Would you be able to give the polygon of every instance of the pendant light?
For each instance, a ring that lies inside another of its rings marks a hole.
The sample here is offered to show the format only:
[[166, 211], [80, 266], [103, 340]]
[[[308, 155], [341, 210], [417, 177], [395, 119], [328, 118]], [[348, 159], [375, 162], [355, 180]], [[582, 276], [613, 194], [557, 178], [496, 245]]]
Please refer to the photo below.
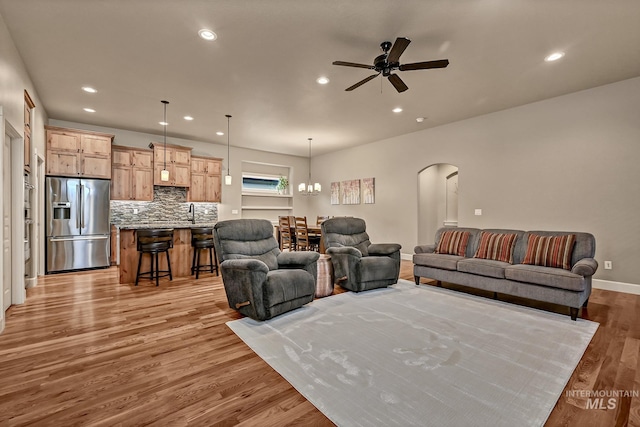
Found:
[[164, 131], [164, 165], [160, 175], [161, 181], [165, 182], [169, 181], [169, 172], [166, 165], [167, 145], [167, 125], [168, 125], [166, 117], [166, 112], [168, 101], [164, 100], [160, 101], [164, 104], [164, 117], [163, 121]]
[[308, 138], [309, 144], [309, 172], [308, 179], [307, 183], [300, 183], [298, 187], [298, 191], [303, 195], [318, 195], [321, 191], [321, 185], [317, 182], [312, 184], [311, 177], [311, 144], [312, 138]]
[[227, 167], [227, 174], [225, 177], [225, 185], [231, 185], [232, 183], [232, 177], [230, 173], [230, 137], [229, 133], [230, 127], [229, 123], [232, 116], [227, 114], [228, 115], [224, 115], [227, 117], [228, 125], [227, 135], [228, 145]]

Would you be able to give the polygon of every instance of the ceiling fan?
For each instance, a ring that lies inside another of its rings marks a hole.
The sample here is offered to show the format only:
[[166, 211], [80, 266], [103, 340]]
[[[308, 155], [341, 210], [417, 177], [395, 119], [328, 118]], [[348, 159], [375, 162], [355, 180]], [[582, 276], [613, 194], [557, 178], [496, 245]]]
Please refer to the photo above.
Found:
[[394, 70], [404, 71], [439, 68], [443, 68], [447, 67], [449, 63], [448, 59], [421, 62], [406, 64], [400, 64], [398, 60], [411, 41], [403, 37], [398, 37], [393, 45], [388, 41], [381, 43], [380, 47], [383, 53], [375, 58], [372, 65], [361, 64], [341, 61], [335, 61], [331, 64], [335, 65], [360, 68], [364, 68], [377, 71], [375, 73], [344, 90], [351, 91], [373, 79], [381, 74], [388, 79], [398, 92], [403, 92], [409, 89], [397, 74], [392, 74]]

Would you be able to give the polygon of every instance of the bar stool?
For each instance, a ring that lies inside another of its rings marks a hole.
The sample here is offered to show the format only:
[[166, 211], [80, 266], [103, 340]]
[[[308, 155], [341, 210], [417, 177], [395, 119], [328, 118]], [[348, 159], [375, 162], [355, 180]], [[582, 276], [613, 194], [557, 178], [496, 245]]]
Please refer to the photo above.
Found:
[[[215, 250], [213, 236], [213, 228], [191, 228], [191, 244], [193, 248], [193, 257], [191, 270], [191, 274], [196, 274], [196, 279], [198, 279], [200, 271], [206, 270], [208, 269], [212, 274], [215, 268], [216, 276], [219, 276], [217, 260], [215, 253]], [[205, 249], [209, 249], [209, 254], [210, 264], [200, 264], [200, 252]]]
[[[136, 231], [137, 237], [137, 249], [139, 253], [139, 257], [135, 285], [136, 287], [140, 278], [155, 280], [158, 287], [159, 283], [159, 278], [168, 276], [172, 281], [172, 276], [170, 258], [168, 250], [173, 247], [173, 229], [140, 229]], [[151, 254], [151, 266], [149, 271], [145, 272], [140, 271], [142, 262], [142, 258], [145, 253]], [[158, 256], [163, 251], [166, 255], [168, 270], [160, 270]]]

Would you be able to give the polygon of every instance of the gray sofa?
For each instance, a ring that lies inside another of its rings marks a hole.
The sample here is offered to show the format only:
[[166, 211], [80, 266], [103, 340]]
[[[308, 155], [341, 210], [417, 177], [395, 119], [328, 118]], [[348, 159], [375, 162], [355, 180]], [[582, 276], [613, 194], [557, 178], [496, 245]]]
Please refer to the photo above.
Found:
[[[580, 307], [586, 307], [591, 291], [592, 276], [596, 272], [598, 264], [594, 258], [595, 252], [595, 239], [592, 234], [579, 232], [523, 231], [519, 230], [460, 228], [443, 227], [436, 232], [435, 245], [416, 245], [413, 258], [415, 284], [419, 285], [421, 277], [437, 280], [439, 287], [442, 281], [494, 292], [494, 298], [500, 293], [567, 306], [570, 310], [570, 317], [576, 321]], [[523, 264], [530, 235], [551, 236], [575, 235], [575, 242], [571, 256], [570, 269]], [[480, 243], [482, 231], [493, 233], [511, 233], [517, 235], [514, 246], [512, 263], [474, 257]], [[464, 256], [440, 253], [435, 253], [443, 233], [448, 230], [469, 231], [469, 239]]]

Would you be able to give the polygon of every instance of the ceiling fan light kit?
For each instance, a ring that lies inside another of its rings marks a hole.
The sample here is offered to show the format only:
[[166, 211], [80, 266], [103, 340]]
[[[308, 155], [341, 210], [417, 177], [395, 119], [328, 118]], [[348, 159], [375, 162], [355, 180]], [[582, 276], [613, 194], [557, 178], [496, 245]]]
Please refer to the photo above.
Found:
[[408, 87], [403, 81], [398, 74], [392, 73], [395, 71], [405, 71], [429, 69], [440, 68], [446, 68], [449, 64], [448, 59], [421, 62], [405, 64], [399, 64], [400, 57], [411, 42], [408, 38], [398, 37], [394, 43], [387, 41], [381, 43], [380, 47], [383, 53], [375, 58], [372, 65], [361, 64], [342, 61], [334, 61], [332, 65], [336, 65], [374, 70], [377, 74], [373, 74], [345, 89], [347, 91], [351, 91], [363, 85], [381, 74], [389, 80], [389, 81], [399, 93], [406, 91]]

